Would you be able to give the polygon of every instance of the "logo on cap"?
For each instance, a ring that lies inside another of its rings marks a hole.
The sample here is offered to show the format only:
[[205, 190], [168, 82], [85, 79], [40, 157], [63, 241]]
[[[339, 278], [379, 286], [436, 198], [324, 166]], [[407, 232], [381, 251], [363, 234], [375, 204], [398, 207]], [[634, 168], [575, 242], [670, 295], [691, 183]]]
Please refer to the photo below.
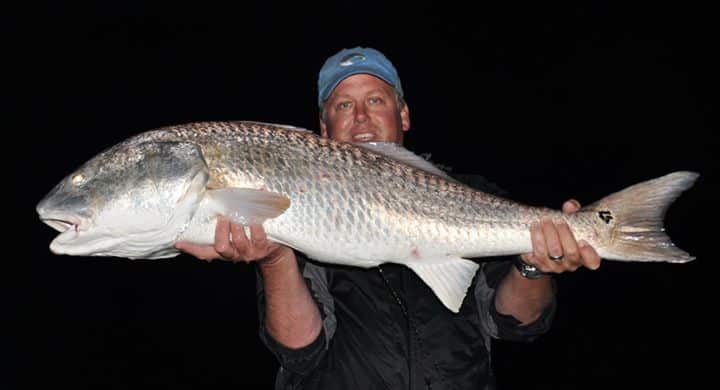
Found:
[[357, 53], [353, 53], [346, 56], [341, 60], [340, 65], [341, 66], [350, 66], [356, 63], [361, 62], [366, 60], [366, 58], [364, 55]]

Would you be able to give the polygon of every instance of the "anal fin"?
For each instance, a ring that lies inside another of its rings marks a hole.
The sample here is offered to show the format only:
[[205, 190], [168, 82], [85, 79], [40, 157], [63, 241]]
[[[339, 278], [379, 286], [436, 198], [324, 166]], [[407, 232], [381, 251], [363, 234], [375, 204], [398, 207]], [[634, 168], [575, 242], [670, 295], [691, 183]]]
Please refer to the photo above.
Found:
[[461, 306], [474, 277], [480, 265], [472, 261], [457, 257], [447, 257], [438, 259], [423, 259], [416, 262], [406, 263], [432, 290], [438, 298], [447, 308], [455, 313], [459, 312]]

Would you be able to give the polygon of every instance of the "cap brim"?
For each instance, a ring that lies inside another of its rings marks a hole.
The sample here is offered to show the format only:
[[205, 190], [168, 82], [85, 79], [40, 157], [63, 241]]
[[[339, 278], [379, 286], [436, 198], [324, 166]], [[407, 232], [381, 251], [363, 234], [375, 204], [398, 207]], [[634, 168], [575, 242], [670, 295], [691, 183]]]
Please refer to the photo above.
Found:
[[381, 79], [394, 88], [397, 87], [391, 82], [389, 77], [380, 73], [374, 68], [358, 66], [355, 66], [344, 71], [337, 73], [334, 77], [334, 81], [321, 93], [319, 103], [320, 104], [324, 103], [330, 96], [334, 90], [342, 81], [351, 76], [359, 74], [368, 74]]

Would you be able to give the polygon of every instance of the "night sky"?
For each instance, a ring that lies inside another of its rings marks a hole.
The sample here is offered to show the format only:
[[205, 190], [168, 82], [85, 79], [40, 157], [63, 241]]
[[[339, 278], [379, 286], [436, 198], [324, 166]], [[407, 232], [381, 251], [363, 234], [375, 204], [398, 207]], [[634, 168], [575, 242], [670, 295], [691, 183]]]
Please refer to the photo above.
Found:
[[46, 385], [79, 389], [196, 388], [271, 388], [278, 364], [258, 339], [254, 269], [246, 264], [206, 263], [187, 256], [157, 261], [54, 256], [47, 247], [57, 232], [39, 221], [34, 206], [57, 182], [99, 151], [136, 133], [167, 125], [209, 120], [254, 120], [317, 129], [317, 73], [326, 58], [344, 47], [371, 46], [383, 51], [398, 68], [413, 122], [405, 146], [460, 174], [482, 175], [507, 191], [508, 197], [528, 204], [558, 208], [571, 196], [586, 205], [626, 186], [682, 169], [701, 173], [699, 181], [676, 201], [666, 215], [666, 228], [675, 243], [698, 258], [689, 265], [607, 262], [597, 271], [582, 270], [557, 277], [560, 307], [552, 331], [532, 344], [497, 342], [493, 361], [501, 389], [562, 389], [620, 387], [693, 388], [699, 377], [713, 373], [699, 353], [714, 353], [717, 286], [716, 222], [718, 125], [717, 24], [707, 8], [579, 1], [560, 5], [467, 5], [422, 1], [394, 8], [380, 2], [343, 2], [312, 8], [299, 1], [290, 6], [270, 1], [237, 3], [234, 7], [124, 1], [83, 5], [35, 4], [4, 15], [6, 108], [14, 121], [4, 134], [20, 135], [19, 143], [4, 142], [13, 163], [11, 230], [19, 220], [23, 230], [5, 238], [12, 256], [5, 256], [4, 308], [14, 331], [3, 333], [4, 368], [0, 388], [35, 388]]

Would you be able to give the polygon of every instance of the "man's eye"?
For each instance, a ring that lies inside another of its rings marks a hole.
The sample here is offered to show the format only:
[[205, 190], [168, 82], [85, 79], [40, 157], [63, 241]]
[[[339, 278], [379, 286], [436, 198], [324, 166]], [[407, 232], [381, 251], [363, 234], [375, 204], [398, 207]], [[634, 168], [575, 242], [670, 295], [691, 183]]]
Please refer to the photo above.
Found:
[[379, 104], [383, 101], [381, 97], [372, 97], [370, 98], [369, 99], [369, 103], [374, 104]]
[[351, 103], [349, 102], [341, 102], [335, 107], [339, 110], [343, 110], [348, 109], [351, 107]]

